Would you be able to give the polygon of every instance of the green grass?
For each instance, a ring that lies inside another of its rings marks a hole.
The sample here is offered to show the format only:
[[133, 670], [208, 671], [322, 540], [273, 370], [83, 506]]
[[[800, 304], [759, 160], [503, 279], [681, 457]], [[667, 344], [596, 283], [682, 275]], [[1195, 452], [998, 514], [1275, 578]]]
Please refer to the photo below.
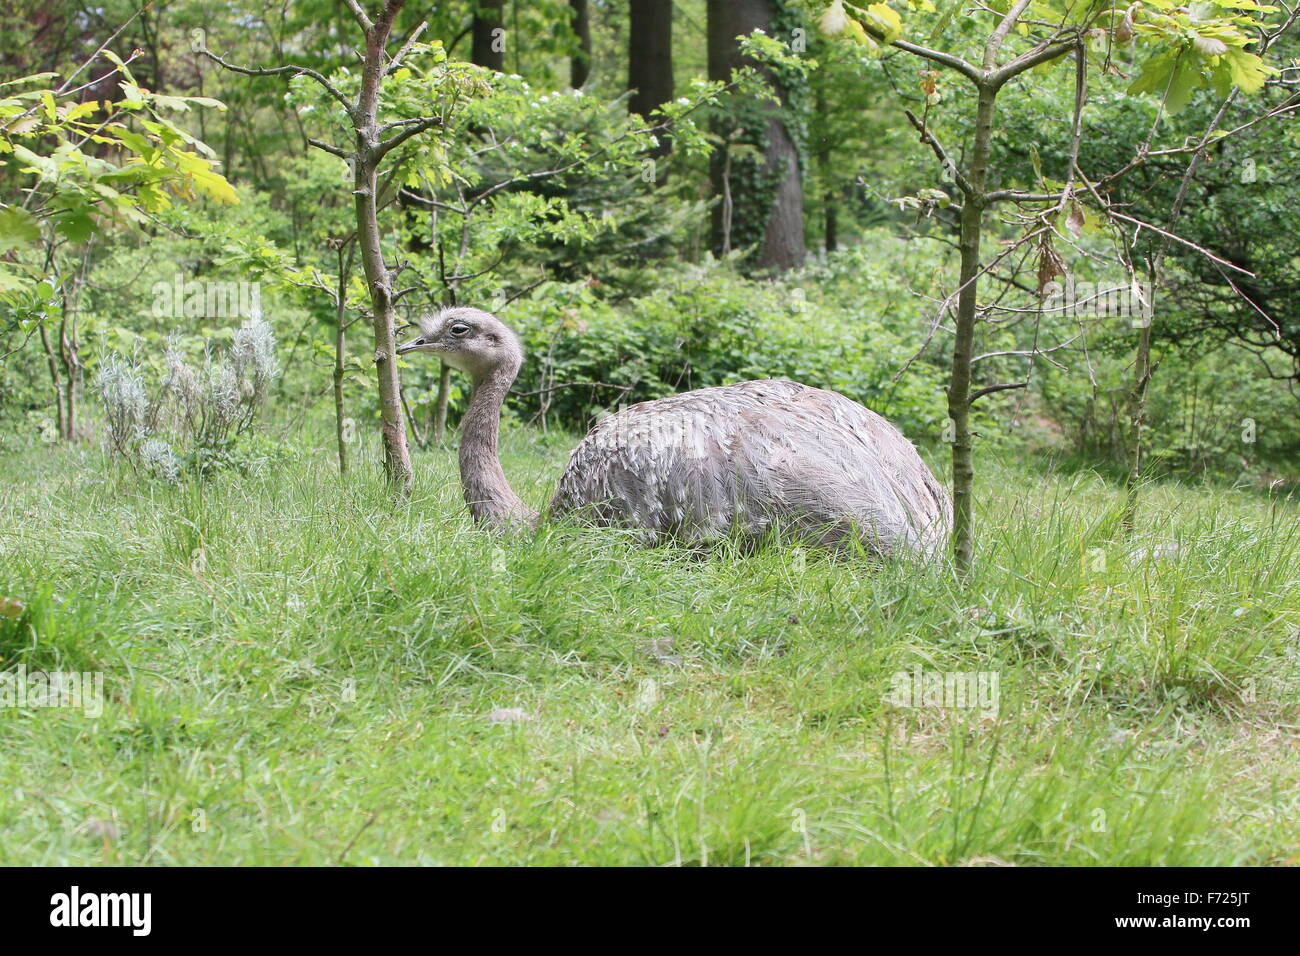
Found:
[[[88, 449], [38, 448], [0, 460], [0, 594], [24, 602], [20, 618], [0, 617], [0, 668], [103, 671], [107, 701], [98, 720], [73, 709], [0, 707], [0, 863], [223, 864], [1221, 864], [1294, 862], [1300, 834], [1297, 675], [1300, 634], [1300, 507], [1253, 494], [1164, 484], [1149, 489], [1134, 542], [1115, 534], [1118, 492], [1095, 475], [1058, 475], [1024, 462], [982, 459], [979, 569], [964, 588], [942, 569], [867, 565], [774, 547], [750, 556], [633, 549], [619, 533], [552, 527], [534, 538], [497, 541], [469, 526], [449, 451], [419, 453], [412, 506], [393, 512], [370, 463], [341, 485], [323, 432], [313, 451], [262, 476], [172, 487], [139, 481]], [[892, 675], [919, 667], [928, 672], [996, 672], [1001, 694], [998, 713], [890, 704]], [[540, 504], [562, 465], [570, 442], [516, 431], [508, 439], [506, 469], [525, 498]], [[1176, 544], [1178, 553], [1132, 556], [1131, 550]]]

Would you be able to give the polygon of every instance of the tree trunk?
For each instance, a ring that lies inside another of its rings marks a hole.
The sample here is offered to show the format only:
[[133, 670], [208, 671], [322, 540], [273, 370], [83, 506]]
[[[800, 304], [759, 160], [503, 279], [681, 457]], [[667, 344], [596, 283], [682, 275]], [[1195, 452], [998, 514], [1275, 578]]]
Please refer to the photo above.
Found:
[[831, 165], [833, 146], [831, 139], [826, 130], [829, 120], [829, 114], [824, 83], [818, 83], [814, 104], [817, 118], [818, 137], [815, 150], [816, 163], [823, 188], [822, 193], [824, 234], [823, 239], [825, 253], [832, 253], [838, 248], [838, 212], [837, 191], [831, 184]]
[[580, 89], [585, 85], [590, 74], [592, 51], [592, 43], [588, 5], [588, 0], [569, 0], [572, 26], [579, 51], [570, 59], [570, 86], [575, 89]]
[[[1142, 430], [1146, 418], [1148, 386], [1153, 372], [1150, 362], [1151, 334], [1157, 290], [1161, 280], [1164, 260], [1171, 238], [1166, 234], [1161, 239], [1149, 270], [1150, 282], [1148, 310], [1141, 327], [1135, 358], [1134, 385], [1130, 398], [1130, 425], [1129, 470], [1126, 478], [1125, 501], [1121, 517], [1121, 529], [1128, 534], [1134, 530], [1142, 472]], [[1170, 234], [1177, 226], [1192, 183], [1207, 146], [1239, 92], [1235, 89], [1226, 99], [1207, 128], [1189, 162], [1170, 212], [1166, 228]]]
[[654, 109], [673, 99], [674, 83], [672, 53], [672, 0], [630, 0], [628, 53], [629, 57], [628, 88], [633, 92], [629, 102], [629, 111], [648, 119]]
[[[756, 246], [754, 264], [761, 269], [782, 270], [802, 265], [805, 254], [800, 160], [798, 150], [778, 107], [766, 103], [740, 102], [732, 111], [715, 122], [715, 131], [724, 141], [753, 145], [763, 153], [762, 161], [749, 157], [729, 160], [732, 182], [740, 174], [760, 185], [756, 188], [733, 194], [730, 213], [729, 244], [739, 247]], [[734, 68], [757, 65], [742, 54], [736, 37], [760, 29], [771, 33], [774, 4], [780, 0], [708, 0], [708, 78], [726, 82]], [[715, 193], [722, 194], [727, 149], [715, 152], [710, 169]], [[726, 239], [721, 206], [717, 205], [713, 217], [713, 248], [719, 254]], [[787, 96], [768, 70], [764, 72], [785, 105]]]
[[384, 53], [394, 17], [401, 4], [391, 2], [384, 7], [392, 16], [381, 16], [367, 32], [360, 94], [355, 117], [356, 141], [354, 194], [357, 223], [357, 240], [372, 307], [374, 351], [380, 403], [382, 446], [385, 474], [397, 495], [403, 498], [408, 495], [413, 481], [395, 350], [396, 342], [393, 314], [393, 286], [395, 278], [385, 264], [378, 221], [377, 199], [378, 195], [377, 167], [382, 157], [377, 119], [380, 84], [385, 66]]
[[1147, 320], [1139, 330], [1139, 339], [1135, 354], [1134, 381], [1129, 403], [1130, 438], [1128, 452], [1128, 470], [1125, 483], [1125, 499], [1121, 516], [1121, 527], [1125, 533], [1131, 533], [1134, 529], [1143, 465], [1143, 432], [1146, 416], [1146, 395], [1152, 372], [1150, 361], [1151, 337], [1151, 323]]
[[58, 435], [61, 439], [65, 435], [66, 422], [64, 398], [64, 391], [59, 370], [59, 364], [51, 344], [47, 329], [42, 323], [40, 327], [40, 336], [43, 348], [46, 354], [47, 362], [56, 399], [56, 423]]
[[824, 248], [827, 253], [835, 252], [838, 248], [838, 197], [834, 190], [827, 189], [823, 194], [824, 212]]
[[346, 363], [346, 293], [353, 255], [351, 248], [345, 258], [341, 250], [338, 257], [339, 267], [336, 308], [335, 362], [333, 372], [333, 386], [336, 417], [336, 435], [340, 475], [348, 474], [348, 452], [347, 447], [349, 436], [346, 421], [344, 382]]
[[798, 148], [781, 118], [774, 117], [769, 121], [767, 157], [764, 169], [779, 175], [784, 167], [784, 174], [780, 180], [766, 224], [761, 251], [756, 261], [759, 268], [781, 271], [802, 266], [805, 258], [805, 246], [803, 225], [802, 186]]
[[478, 0], [477, 9], [471, 28], [472, 38], [471, 61], [475, 64], [500, 72], [504, 72], [506, 34], [503, 27], [504, 17], [503, 12], [504, 0]]
[[981, 267], [982, 221], [985, 203], [985, 189], [992, 139], [992, 120], [997, 90], [989, 85], [980, 86], [971, 162], [968, 174], [970, 189], [964, 193], [960, 235], [961, 269], [951, 377], [948, 393], [948, 407], [952, 430], [952, 455], [954, 520], [952, 532], [953, 555], [959, 573], [967, 575], [973, 564], [974, 516], [974, 490], [973, 445], [970, 427], [970, 390], [974, 331], [977, 318], [978, 277]]
[[408, 423], [415, 440], [417, 447], [424, 449], [427, 445], [427, 440], [420, 430], [417, 418], [406, 399], [403, 391], [401, 398]]
[[[159, 51], [160, 43], [159, 35], [163, 30], [162, 15], [155, 5], [144, 5], [140, 11], [140, 34], [142, 44], [147, 51], [148, 69], [150, 73], [148, 80], [150, 88], [155, 91], [163, 91], [167, 84]], [[151, 10], [157, 12], [151, 22], [150, 14]]]
[[348, 460], [347, 445], [348, 431], [346, 424], [344, 389], [345, 359], [345, 328], [340, 324], [336, 331], [336, 352], [333, 376], [333, 387], [336, 418], [336, 430], [337, 450], [340, 475], [346, 475], [348, 471]]
[[64, 303], [64, 313], [60, 323], [59, 336], [59, 355], [63, 366], [64, 404], [64, 426], [60, 437], [66, 441], [71, 441], [75, 438], [76, 426], [76, 389], [78, 361], [74, 343], [75, 330], [70, 337], [68, 326], [67, 311], [67, 300], [65, 296]]

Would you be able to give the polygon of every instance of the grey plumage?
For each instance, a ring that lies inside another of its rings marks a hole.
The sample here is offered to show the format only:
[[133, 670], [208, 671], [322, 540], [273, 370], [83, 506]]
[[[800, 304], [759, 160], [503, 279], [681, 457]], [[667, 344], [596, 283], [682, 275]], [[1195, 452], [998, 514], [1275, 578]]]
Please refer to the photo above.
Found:
[[[941, 552], [951, 524], [951, 501], [908, 440], [884, 418], [838, 393], [780, 380], [761, 380], [698, 390], [628, 407], [600, 421], [575, 448], [548, 509], [550, 517], [574, 516], [599, 524], [640, 530], [647, 544], [669, 539], [699, 545], [731, 536], [754, 540], [778, 528], [832, 547], [854, 534], [871, 550], [886, 555], [904, 551], [934, 558]], [[399, 348], [399, 354], [429, 349], [473, 377], [473, 394], [463, 427], [460, 460], [466, 499], [476, 519], [501, 526], [537, 520], [509, 487], [495, 454], [500, 407], [523, 358], [516, 336], [493, 316], [477, 309], [446, 309], [421, 321], [421, 335]]]

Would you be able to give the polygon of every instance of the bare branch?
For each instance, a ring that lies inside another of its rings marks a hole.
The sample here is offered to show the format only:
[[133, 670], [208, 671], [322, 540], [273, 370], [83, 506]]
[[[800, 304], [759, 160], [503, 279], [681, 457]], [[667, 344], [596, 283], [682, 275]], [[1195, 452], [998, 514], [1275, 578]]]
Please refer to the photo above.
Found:
[[382, 129], [387, 130], [399, 127], [404, 127], [401, 132], [387, 140], [379, 142], [376, 148], [377, 157], [383, 156], [412, 137], [435, 127], [441, 126], [443, 122], [442, 117], [422, 117], [399, 121], [385, 125]]
[[1059, 42], [1039, 46], [1023, 54], [989, 75], [989, 82], [998, 89], [1011, 79], [1041, 64], [1058, 58], [1076, 48], [1079, 39], [1076, 35]]
[[1135, 225], [1155, 232], [1168, 240], [1173, 240], [1198, 252], [1214, 262], [1253, 278], [1257, 277], [1253, 272], [1215, 255], [1207, 249], [1191, 241], [1146, 222], [1110, 209], [1107, 214]]
[[996, 64], [997, 54], [1004, 40], [1032, 0], [1017, 0], [1014, 6], [1010, 8], [987, 41], [984, 52], [983, 67], [985, 71], [992, 71]]
[[400, 196], [409, 201], [426, 208], [433, 208], [464, 215], [465, 211], [458, 207], [420, 195], [404, 187], [400, 191]]
[[957, 184], [965, 195], [970, 196], [973, 190], [973, 186], [951, 158], [927, 126], [908, 109], [903, 109], [907, 118], [920, 134], [920, 139], [923, 144], [929, 145], [945, 169], [951, 171]]
[[308, 68], [295, 65], [289, 65], [272, 68], [246, 68], [232, 64], [208, 50], [204, 49], [199, 52], [227, 70], [244, 75], [253, 76], [289, 76], [306, 75], [315, 81], [341, 104], [350, 118], [355, 116], [355, 105], [345, 97], [343, 93], [321, 74]]
[[[73, 80], [111, 44], [145, 9], [143, 5], [128, 18], [106, 41], [73, 72], [69, 76], [55, 93], [56, 97], [69, 93], [69, 87]], [[136, 57], [134, 52], [125, 62], [130, 62]]]
[[351, 154], [342, 149], [318, 140], [312, 138], [308, 138], [307, 143], [314, 147], [343, 159], [347, 159], [351, 158]]
[[545, 275], [531, 284], [521, 289], [504, 300], [495, 310], [500, 312], [517, 299], [529, 293], [545, 282], [549, 277]]
[[997, 190], [986, 194], [986, 202], [990, 203], [1002, 201], [1011, 201], [1017, 203], [1032, 203], [1057, 202], [1061, 197], [1059, 193], [1032, 193], [1019, 190]]
[[984, 353], [972, 359], [972, 364], [989, 358], [1013, 356], [1020, 357], [1034, 357], [1045, 356], [1052, 352], [1058, 351], [1067, 347], [1084, 335], [1082, 331], [1061, 343], [1045, 348], [1035, 348], [1027, 350], [1007, 350]]
[[353, 15], [364, 31], [368, 32], [373, 28], [373, 23], [364, 9], [357, 0], [343, 0], [353, 14]]
[[968, 404], [973, 404], [976, 400], [986, 395], [1007, 390], [1027, 388], [1028, 382], [1017, 382], [1015, 383], [1007, 383], [983, 387], [977, 390], [971, 394], [968, 400]]
[[391, 74], [399, 68], [400, 64], [411, 48], [418, 40], [427, 27], [427, 20], [419, 24], [392, 59], [385, 71], [385, 75]]
[[984, 81], [984, 75], [977, 67], [960, 57], [914, 44], [900, 39], [893, 42], [894, 47], [917, 56], [939, 63], [956, 71], [978, 84]]

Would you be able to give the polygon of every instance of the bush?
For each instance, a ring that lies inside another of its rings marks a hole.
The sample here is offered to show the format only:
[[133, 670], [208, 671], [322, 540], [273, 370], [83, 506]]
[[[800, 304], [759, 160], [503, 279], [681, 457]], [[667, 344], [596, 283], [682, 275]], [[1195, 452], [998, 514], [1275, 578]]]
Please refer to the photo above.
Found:
[[651, 294], [614, 304], [605, 300], [597, 283], [551, 284], [513, 306], [506, 319], [521, 335], [526, 353], [513, 404], [524, 416], [581, 430], [605, 410], [686, 390], [760, 378], [787, 378], [840, 392], [896, 421], [914, 439], [936, 434], [944, 415], [943, 373], [928, 360], [917, 361], [897, 383], [893, 379], [921, 343], [924, 318], [910, 303], [905, 282], [885, 263], [872, 270], [864, 267], [867, 251], [848, 250], [830, 261], [774, 281], [760, 282], [739, 277], [727, 264], [710, 263], [673, 273]]
[[[175, 482], [185, 471], [204, 475], [227, 468], [248, 471], [267, 457], [265, 443], [257, 444], [251, 433], [266, 402], [270, 385], [280, 372], [271, 325], [257, 317], [235, 330], [229, 346], [218, 359], [211, 344], [206, 342], [196, 363], [191, 361], [178, 335], [168, 339], [162, 372], [153, 377], [146, 366], [113, 353], [101, 360], [93, 386], [103, 405], [110, 453], [152, 477]], [[157, 388], [151, 396], [146, 378], [157, 377]]]
[[[1233, 344], [1226, 344], [1200, 355], [1188, 350], [1169, 349], [1156, 352], [1157, 367], [1148, 390], [1144, 441], [1146, 469], [1154, 476], [1201, 476], [1264, 484], [1280, 477], [1294, 481], [1296, 456], [1300, 449], [1300, 418], [1296, 414], [1295, 398], [1282, 383], [1260, 375], [1258, 358]], [[1124, 467], [1130, 434], [1128, 403], [1132, 386], [1131, 358], [1121, 352], [1113, 356], [1097, 350], [1091, 357], [1095, 385], [1077, 371], [1045, 370], [1038, 381], [1045, 416], [1061, 428], [1064, 448], [1081, 460]]]

